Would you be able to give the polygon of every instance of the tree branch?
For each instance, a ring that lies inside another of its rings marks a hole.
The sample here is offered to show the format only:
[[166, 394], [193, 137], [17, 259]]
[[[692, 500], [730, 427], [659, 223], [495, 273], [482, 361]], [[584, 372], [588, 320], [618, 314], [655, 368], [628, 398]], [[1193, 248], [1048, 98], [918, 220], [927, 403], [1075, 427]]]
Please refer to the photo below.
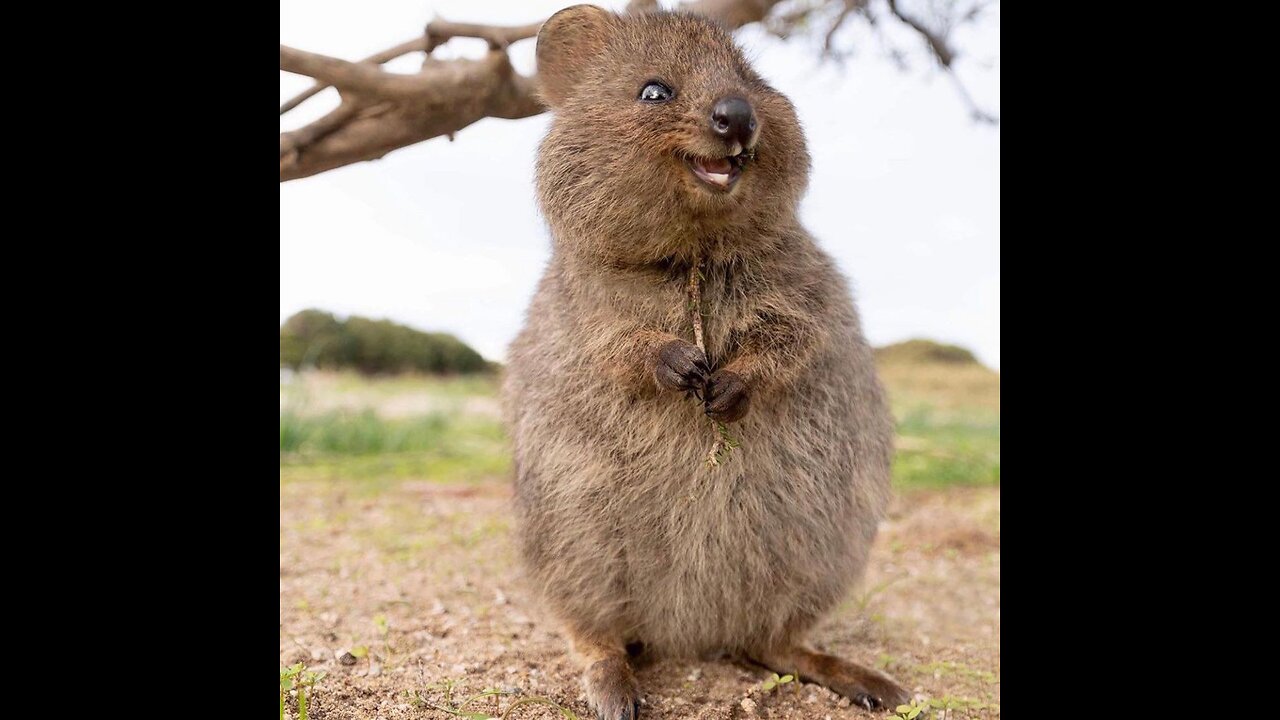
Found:
[[891, 13], [902, 22], [910, 27], [925, 38], [935, 58], [951, 78], [975, 121], [996, 126], [999, 122], [998, 118], [981, 109], [974, 100], [953, 68], [955, 54], [948, 44], [946, 37], [932, 31], [918, 20], [905, 14], [898, 8], [897, 0], [886, 0]]
[[344, 102], [339, 107], [322, 118], [300, 129], [290, 132], [282, 133], [280, 137], [282, 164], [286, 156], [295, 155], [303, 148], [310, 146], [339, 128], [355, 116], [359, 108], [355, 103]]
[[964, 84], [952, 68], [947, 68], [947, 73], [952, 79], [957, 89], [968, 108], [971, 116], [974, 121], [986, 124], [995, 125], [999, 125], [999, 118], [986, 112], [977, 105], [968, 92]]
[[[489, 43], [491, 49], [504, 49], [515, 41], [535, 36], [542, 23], [534, 23], [521, 26], [505, 27], [458, 23], [435, 19], [426, 26], [423, 37], [405, 42], [361, 60], [360, 64], [380, 65], [413, 52], [430, 52], [454, 37], [466, 37], [484, 39]], [[325, 89], [332, 86], [321, 81], [281, 106], [280, 115], [284, 114]]]
[[[330, 85], [339, 89], [343, 104], [319, 120], [281, 135], [281, 182], [304, 177], [352, 163], [380, 158], [390, 151], [442, 135], [450, 135], [485, 117], [516, 119], [539, 114], [545, 110], [535, 93], [535, 79], [516, 74], [504, 51], [510, 44], [536, 35], [542, 23], [508, 27], [448, 22], [437, 19], [428, 24], [421, 39], [404, 43], [354, 63], [281, 45], [281, 70], [314, 77], [316, 85], [282, 105], [282, 115]], [[781, 0], [689, 0], [679, 9], [706, 15], [733, 29], [764, 19]], [[437, 60], [429, 53], [455, 36], [479, 38], [487, 41], [491, 50], [483, 60]], [[426, 51], [427, 58], [418, 74], [391, 73], [379, 68], [380, 64], [415, 51]], [[654, 0], [633, 0], [628, 9], [645, 12], [657, 6]]]
[[535, 37], [543, 22], [532, 23], [520, 26], [493, 26], [477, 24], [455, 23], [435, 18], [426, 26], [424, 34], [429, 43], [428, 52], [456, 37], [485, 39], [492, 50], [505, 49], [511, 44], [517, 41]]
[[538, 114], [545, 109], [535, 96], [532, 80], [516, 73], [503, 51], [490, 51], [484, 59], [440, 61], [430, 58], [419, 75], [405, 76], [420, 84], [419, 92], [411, 95], [387, 96], [344, 95], [343, 105], [325, 117], [298, 130], [281, 135], [281, 182], [312, 175], [351, 163], [380, 158], [390, 151], [442, 135], [450, 135], [484, 117], [516, 119]]
[[945, 39], [933, 32], [919, 21], [905, 14], [898, 8], [897, 0], [886, 0], [892, 14], [905, 24], [911, 27], [925, 38], [937, 60], [945, 67], [949, 69], [954, 58], [954, 53], [947, 44]]
[[729, 29], [734, 30], [748, 24], [761, 21], [781, 0], [694, 0], [680, 5], [679, 10], [704, 15], [718, 21]]
[[834, 48], [834, 39], [836, 34], [850, 14], [865, 10], [868, 0], [844, 0], [842, 9], [827, 31], [824, 37], [822, 55], [826, 57], [839, 57]]
[[420, 75], [410, 75], [389, 73], [374, 65], [350, 62], [280, 45], [280, 67], [283, 71], [309, 76], [344, 90], [370, 95], [397, 97], [416, 95], [430, 89], [427, 80]]
[[[424, 52], [429, 51], [428, 40], [425, 36], [401, 44], [373, 55], [360, 61], [361, 64], [380, 65], [412, 52]], [[331, 86], [327, 83], [316, 83], [312, 87], [296, 96], [281, 106], [280, 113], [282, 115], [295, 108], [311, 97]]]

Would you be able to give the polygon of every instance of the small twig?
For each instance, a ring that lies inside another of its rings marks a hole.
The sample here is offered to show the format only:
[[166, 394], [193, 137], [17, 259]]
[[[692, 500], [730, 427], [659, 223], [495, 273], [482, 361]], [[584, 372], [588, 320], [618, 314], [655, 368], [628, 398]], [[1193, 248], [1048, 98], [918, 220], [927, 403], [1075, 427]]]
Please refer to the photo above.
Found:
[[[688, 283], [689, 305], [696, 344], [706, 357], [707, 352], [704, 337], [700, 284], [703, 277], [701, 260], [691, 266]], [[725, 423], [711, 419], [712, 428], [716, 433], [716, 440], [708, 453], [706, 461], [709, 467], [715, 468], [720, 466], [729, 453], [740, 445], [731, 435]]]
[[897, 0], [886, 0], [892, 14], [905, 24], [909, 26], [925, 38], [937, 60], [945, 67], [950, 67], [955, 55], [948, 45], [945, 38], [935, 33], [918, 20], [902, 12], [897, 5]]
[[704, 342], [703, 325], [701, 314], [701, 306], [700, 283], [702, 273], [701, 268], [701, 262], [691, 265], [688, 288], [690, 299], [690, 309], [695, 338], [695, 343], [706, 355], [706, 347]]
[[835, 35], [842, 26], [849, 15], [865, 7], [867, 0], [845, 0], [844, 5], [840, 12], [827, 31], [824, 38], [822, 55], [828, 57], [836, 57], [837, 54], [834, 49], [833, 43]]
[[945, 68], [965, 103], [969, 108], [972, 119], [978, 122], [993, 125], [999, 125], [999, 119], [992, 115], [981, 109], [969, 94], [964, 84], [955, 72], [953, 68]]
[[785, 12], [774, 14], [767, 18], [764, 23], [766, 31], [784, 40], [789, 38], [809, 16], [822, 7], [823, 3], [808, 3], [790, 9]]
[[995, 125], [999, 122], [997, 118], [979, 108], [954, 70], [953, 63], [956, 55], [948, 44], [945, 36], [934, 32], [918, 20], [902, 12], [897, 5], [897, 0], [887, 0], [888, 7], [893, 15], [925, 38], [935, 58], [952, 79], [975, 121]]

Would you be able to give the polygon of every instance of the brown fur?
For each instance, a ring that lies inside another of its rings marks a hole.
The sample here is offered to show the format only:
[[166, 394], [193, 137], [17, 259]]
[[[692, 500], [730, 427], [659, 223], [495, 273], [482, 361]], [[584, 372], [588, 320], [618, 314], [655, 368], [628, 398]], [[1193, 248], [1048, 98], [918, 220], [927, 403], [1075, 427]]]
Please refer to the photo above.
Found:
[[[553, 15], [538, 36], [539, 77], [555, 116], [538, 156], [538, 193], [554, 239], [554, 253], [529, 310], [526, 326], [512, 345], [504, 396], [515, 447], [517, 502], [523, 556], [532, 585], [566, 626], [583, 658], [589, 702], [601, 717], [625, 717], [637, 691], [625, 653], [627, 643], [643, 642], [647, 653], [689, 655], [728, 651], [814, 679], [854, 698], [862, 693], [891, 706], [906, 695], [882, 674], [803, 648], [804, 633], [839, 601], [862, 572], [888, 498], [893, 426], [845, 280], [796, 219], [809, 159], [793, 106], [754, 72], [724, 29], [700, 17], [663, 13], [621, 17], [584, 5]], [[749, 100], [759, 119], [755, 155], [730, 193], [702, 186], [684, 163], [687, 157], [724, 158], [726, 144], [707, 129], [711, 105], [729, 93]], [[701, 257], [706, 261], [702, 283], [709, 409], [688, 398], [663, 360], [694, 339], [685, 291], [689, 267]], [[714, 472], [704, 464], [713, 436], [707, 411], [732, 424], [739, 446]], [[659, 106], [636, 102], [639, 89], [654, 78], [677, 90], [673, 101]]]

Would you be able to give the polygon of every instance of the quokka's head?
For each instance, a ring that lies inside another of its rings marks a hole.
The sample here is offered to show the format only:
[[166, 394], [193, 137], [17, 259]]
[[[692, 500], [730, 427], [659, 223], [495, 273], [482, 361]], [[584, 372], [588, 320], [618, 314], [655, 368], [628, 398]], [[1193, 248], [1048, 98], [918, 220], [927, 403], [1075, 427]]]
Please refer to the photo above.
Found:
[[537, 41], [539, 92], [556, 117], [538, 155], [538, 184], [542, 207], [559, 240], [616, 263], [648, 263], [671, 257], [687, 257], [713, 244], [721, 254], [762, 241], [760, 230], [791, 221], [806, 184], [809, 159], [793, 106], [754, 71], [727, 31], [706, 17], [675, 13], [615, 14], [587, 4], [556, 12], [541, 28]]

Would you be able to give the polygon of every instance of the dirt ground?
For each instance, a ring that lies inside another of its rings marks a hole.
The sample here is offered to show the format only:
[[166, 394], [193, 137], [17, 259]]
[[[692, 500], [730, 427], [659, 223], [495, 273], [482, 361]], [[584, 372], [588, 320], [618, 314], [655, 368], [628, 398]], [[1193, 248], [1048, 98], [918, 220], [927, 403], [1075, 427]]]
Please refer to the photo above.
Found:
[[[545, 697], [589, 719], [575, 668], [554, 625], [542, 617], [520, 582], [511, 532], [510, 489], [506, 483], [447, 485], [409, 482], [387, 485], [315, 481], [281, 483], [280, 590], [280, 666], [301, 663], [324, 674], [308, 693], [310, 716], [319, 719], [454, 718], [445, 708], [498, 716], [519, 698]], [[930, 714], [935, 718], [998, 718], [1000, 693], [1000, 501], [998, 488], [955, 488], [899, 495], [878, 537], [865, 581], [811, 638], [827, 651], [885, 669], [920, 697], [948, 700], [958, 709]], [[762, 669], [715, 659], [651, 661], [638, 672], [644, 695], [642, 717], [650, 719], [811, 718], [881, 718], [816, 685], [792, 682], [765, 693], [761, 685], [771, 674]], [[553, 706], [533, 703], [515, 707], [510, 719], [564, 717]], [[481, 698], [459, 709], [464, 699], [489, 687], [513, 693]], [[296, 698], [289, 697], [285, 715], [296, 718]]]

